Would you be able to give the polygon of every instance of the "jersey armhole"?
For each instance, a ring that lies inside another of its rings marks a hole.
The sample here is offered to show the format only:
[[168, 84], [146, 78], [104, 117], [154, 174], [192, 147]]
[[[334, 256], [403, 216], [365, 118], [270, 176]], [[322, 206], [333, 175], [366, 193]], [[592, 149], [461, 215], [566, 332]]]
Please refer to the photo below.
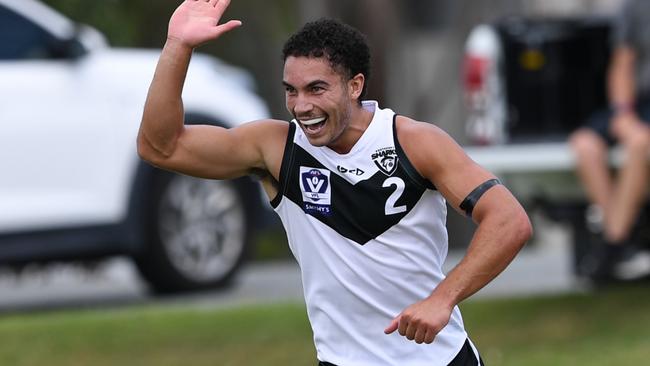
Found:
[[437, 190], [434, 184], [427, 179], [422, 176], [415, 168], [409, 160], [406, 154], [400, 145], [396, 127], [397, 123], [396, 121], [398, 114], [393, 115], [393, 133], [396, 151], [398, 156], [399, 162], [404, 168], [405, 171], [408, 175], [414, 182], [420, 186], [425, 189]]
[[288, 179], [288, 175], [294, 158], [294, 139], [296, 128], [296, 123], [290, 122], [287, 139], [285, 145], [281, 166], [278, 185], [278, 191], [276, 195], [270, 202], [271, 206], [275, 209], [279, 205], [285, 192], [286, 187], [286, 183]]

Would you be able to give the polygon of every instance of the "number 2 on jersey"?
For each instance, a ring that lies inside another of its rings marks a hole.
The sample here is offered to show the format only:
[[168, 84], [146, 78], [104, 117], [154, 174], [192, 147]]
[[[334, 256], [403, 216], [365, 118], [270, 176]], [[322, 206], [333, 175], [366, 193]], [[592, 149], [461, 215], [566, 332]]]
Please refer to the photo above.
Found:
[[385, 205], [385, 214], [388, 215], [398, 214], [406, 211], [407, 209], [406, 205], [394, 206], [403, 193], [405, 188], [405, 182], [401, 178], [395, 177], [388, 177], [384, 182], [382, 186], [386, 188], [388, 187], [395, 186], [395, 190], [393, 192], [388, 198]]

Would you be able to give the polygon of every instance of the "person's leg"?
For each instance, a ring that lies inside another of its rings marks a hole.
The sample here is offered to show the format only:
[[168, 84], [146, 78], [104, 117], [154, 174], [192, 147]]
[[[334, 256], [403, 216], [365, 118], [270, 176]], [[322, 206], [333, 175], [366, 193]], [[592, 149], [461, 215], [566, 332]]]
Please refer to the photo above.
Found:
[[620, 142], [624, 150], [624, 161], [618, 172], [613, 191], [612, 199], [605, 214], [605, 238], [612, 243], [620, 243], [629, 238], [631, 230], [635, 223], [640, 210], [645, 201], [648, 182], [648, 158], [650, 150], [650, 129], [646, 126], [639, 126], [625, 136]]
[[576, 157], [577, 173], [588, 197], [589, 201], [601, 208], [603, 212], [608, 211], [612, 186], [612, 180], [609, 169], [608, 162], [608, 148], [607, 144], [599, 134], [592, 130], [587, 128], [582, 128], [573, 133], [569, 140], [569, 144]]
[[[586, 213], [586, 221], [588, 229], [595, 235], [589, 252], [581, 259], [579, 265], [580, 271], [597, 282], [608, 280], [611, 276], [613, 265], [618, 261], [622, 247], [618, 245], [612, 245], [602, 238], [607, 214], [611, 200], [612, 184], [608, 156], [608, 144], [602, 134], [606, 129], [606, 123], [601, 123], [600, 129], [584, 128], [578, 130], [571, 135], [569, 143], [576, 157], [577, 174], [580, 179], [588, 199], [591, 204]], [[595, 212], [597, 212], [597, 218], [593, 218]], [[604, 122], [603, 117], [597, 122]]]

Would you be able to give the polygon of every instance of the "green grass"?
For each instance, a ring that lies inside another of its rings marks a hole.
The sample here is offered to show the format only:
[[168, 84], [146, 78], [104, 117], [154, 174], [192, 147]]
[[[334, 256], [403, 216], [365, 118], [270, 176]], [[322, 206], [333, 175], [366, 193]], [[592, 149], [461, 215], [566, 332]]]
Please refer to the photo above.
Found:
[[140, 308], [105, 311], [92, 311], [23, 315], [0, 318], [0, 365], [185, 365], [280, 365], [291, 364], [292, 356], [302, 360], [314, 360], [314, 354], [309, 326], [303, 306], [293, 304], [223, 310], [193, 310], [174, 308]]
[[647, 364], [650, 357], [650, 289], [646, 286], [631, 286], [599, 292], [595, 294], [511, 300], [498, 300], [468, 303], [463, 309], [467, 329], [480, 348], [486, 362], [495, 365], [636, 365]]
[[[204, 365], [245, 366], [256, 365], [314, 365], [315, 356], [311, 334], [303, 304], [282, 304], [228, 309], [197, 309], [173, 307], [136, 307], [113, 310], [95, 310], [8, 315], [0, 316], [0, 365], [69, 365], [181, 365], [185, 366]], [[629, 287], [622, 289], [605, 291], [590, 295], [500, 300], [475, 300], [462, 305], [466, 326], [488, 365], [629, 365], [646, 364], [650, 356], [650, 291], [644, 287]]]

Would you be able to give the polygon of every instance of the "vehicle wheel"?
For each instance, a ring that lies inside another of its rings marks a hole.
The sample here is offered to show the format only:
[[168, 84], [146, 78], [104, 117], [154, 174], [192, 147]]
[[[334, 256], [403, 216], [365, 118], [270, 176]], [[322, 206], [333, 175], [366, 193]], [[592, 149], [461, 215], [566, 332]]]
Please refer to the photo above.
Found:
[[147, 249], [135, 259], [137, 267], [156, 293], [171, 293], [214, 288], [226, 284], [239, 267], [247, 251], [248, 223], [243, 193], [233, 181], [226, 180], [220, 181], [195, 178], [161, 171], [153, 186], [147, 229]]

